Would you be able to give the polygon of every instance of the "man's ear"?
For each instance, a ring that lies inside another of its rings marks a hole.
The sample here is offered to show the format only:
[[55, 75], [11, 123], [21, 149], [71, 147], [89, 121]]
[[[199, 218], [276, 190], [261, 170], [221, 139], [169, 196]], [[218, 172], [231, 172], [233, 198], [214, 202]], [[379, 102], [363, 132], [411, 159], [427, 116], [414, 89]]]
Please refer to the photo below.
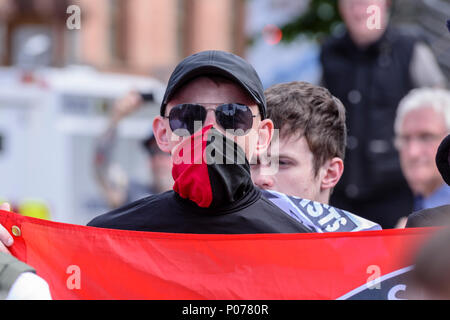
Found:
[[157, 143], [160, 149], [165, 152], [169, 153], [172, 151], [170, 147], [169, 138], [170, 133], [166, 125], [165, 120], [162, 116], [158, 116], [154, 119], [153, 124], [153, 133]]
[[343, 161], [341, 158], [335, 157], [326, 162], [323, 168], [325, 170], [324, 175], [321, 181], [321, 189], [324, 190], [330, 189], [334, 188], [339, 181], [343, 173], [344, 167]]
[[274, 131], [274, 126], [272, 120], [268, 119], [266, 119], [260, 122], [258, 129], [258, 140], [255, 153], [256, 155], [260, 155], [267, 151], [269, 147], [273, 137]]

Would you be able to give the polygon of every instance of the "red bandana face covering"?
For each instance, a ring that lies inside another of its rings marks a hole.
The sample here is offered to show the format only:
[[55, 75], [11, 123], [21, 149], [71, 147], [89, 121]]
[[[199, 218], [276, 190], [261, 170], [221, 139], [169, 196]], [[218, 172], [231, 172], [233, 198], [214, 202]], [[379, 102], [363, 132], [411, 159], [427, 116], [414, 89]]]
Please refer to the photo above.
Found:
[[173, 188], [182, 198], [191, 200], [196, 203], [199, 207], [206, 208], [216, 207], [236, 201], [243, 197], [253, 186], [250, 173], [250, 167], [243, 150], [233, 141], [227, 138], [217, 130], [210, 125], [195, 133], [191, 136], [183, 141], [176, 147], [172, 153], [172, 160], [173, 164], [172, 175], [175, 182]]

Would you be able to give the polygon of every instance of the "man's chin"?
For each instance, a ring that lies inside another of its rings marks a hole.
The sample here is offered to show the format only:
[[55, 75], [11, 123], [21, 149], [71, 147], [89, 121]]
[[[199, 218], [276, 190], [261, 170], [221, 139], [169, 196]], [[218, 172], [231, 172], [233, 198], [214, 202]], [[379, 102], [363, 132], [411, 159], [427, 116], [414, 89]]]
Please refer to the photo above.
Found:
[[428, 181], [422, 180], [418, 181], [415, 181], [410, 183], [410, 187], [415, 195], [424, 195], [427, 188], [426, 187], [429, 183], [426, 182]]

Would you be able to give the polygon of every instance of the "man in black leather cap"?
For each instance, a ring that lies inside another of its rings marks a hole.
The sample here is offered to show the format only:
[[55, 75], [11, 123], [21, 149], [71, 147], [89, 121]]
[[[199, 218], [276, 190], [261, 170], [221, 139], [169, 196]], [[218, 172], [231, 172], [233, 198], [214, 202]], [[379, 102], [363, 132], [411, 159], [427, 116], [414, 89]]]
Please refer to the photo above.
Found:
[[175, 182], [173, 190], [145, 198], [98, 217], [91, 221], [88, 226], [143, 231], [180, 233], [237, 234], [270, 233], [295, 233], [310, 232], [308, 228], [282, 211], [262, 196], [260, 191], [252, 183], [248, 159], [257, 154], [263, 153], [268, 147], [271, 141], [273, 125], [272, 121], [266, 118], [266, 104], [261, 82], [253, 67], [240, 57], [221, 51], [205, 51], [187, 57], [175, 69], [169, 81], [161, 107], [161, 114], [153, 121], [153, 131], [158, 145], [162, 151], [171, 153], [173, 164], [172, 174]]
[[[409, 217], [406, 226], [407, 228], [420, 227], [429, 227], [446, 225], [450, 224], [450, 205], [445, 205], [443, 206], [422, 210], [412, 213]], [[438, 149], [436, 157], [436, 164], [445, 182], [450, 186], [450, 135], [448, 135], [441, 143]]]

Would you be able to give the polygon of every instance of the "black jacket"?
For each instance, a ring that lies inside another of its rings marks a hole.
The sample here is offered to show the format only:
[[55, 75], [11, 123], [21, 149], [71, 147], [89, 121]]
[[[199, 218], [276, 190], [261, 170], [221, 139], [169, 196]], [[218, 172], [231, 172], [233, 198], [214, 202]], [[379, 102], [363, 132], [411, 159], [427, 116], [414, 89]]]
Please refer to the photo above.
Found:
[[143, 231], [178, 233], [217, 234], [243, 234], [266, 233], [298, 233], [311, 232], [308, 228], [293, 219], [261, 195], [259, 190], [254, 187], [241, 199], [232, 203], [214, 209], [198, 207], [194, 202], [181, 198], [174, 190], [142, 199], [106, 214], [100, 216], [89, 222], [88, 226], [117, 229]]
[[450, 205], [446, 205], [437, 207], [426, 209], [415, 212], [408, 216], [407, 225], [406, 223], [406, 228], [429, 227], [435, 227], [439, 226], [450, 225]]

